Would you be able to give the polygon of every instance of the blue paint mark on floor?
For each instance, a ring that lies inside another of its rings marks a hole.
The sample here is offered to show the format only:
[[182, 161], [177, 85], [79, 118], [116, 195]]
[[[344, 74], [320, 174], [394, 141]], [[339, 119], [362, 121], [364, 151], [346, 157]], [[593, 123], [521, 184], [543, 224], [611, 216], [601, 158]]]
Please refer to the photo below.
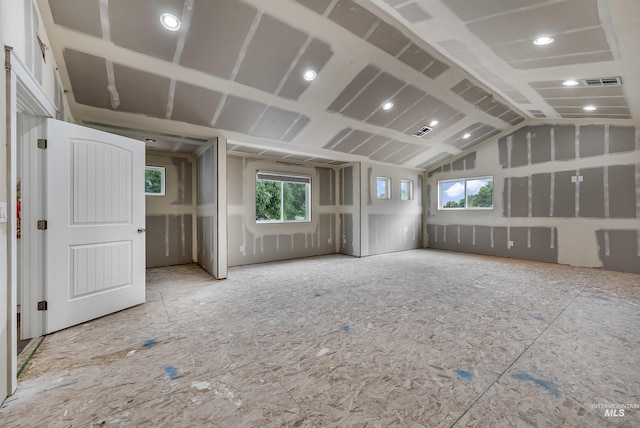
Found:
[[178, 370], [174, 367], [172, 366], [169, 366], [165, 367], [165, 372], [168, 378], [169, 377], [171, 379], [176, 379], [183, 376], [178, 374]]
[[585, 296], [590, 298], [602, 300], [607, 301], [609, 301], [609, 298], [603, 296], [592, 294], [586, 294]]
[[535, 320], [544, 321], [544, 317], [540, 316], [535, 316], [534, 318]]
[[456, 370], [456, 372], [461, 378], [465, 379], [469, 379], [473, 378], [473, 373], [463, 370]]
[[349, 332], [350, 331], [350, 327], [349, 325], [345, 325], [344, 324], [343, 329], [345, 332]]
[[74, 381], [60, 385], [41, 391], [42, 393], [51, 391], [63, 388], [74, 385], [75, 384], [79, 382], [77, 381]]
[[560, 395], [559, 391], [558, 386], [555, 382], [536, 378], [527, 373], [523, 371], [519, 371], [519, 372], [511, 375], [511, 378], [528, 382], [532, 382], [548, 391], [556, 397]]
[[150, 340], [146, 340], [143, 344], [143, 347], [148, 348], [156, 344], [157, 342], [157, 340], [155, 339], [148, 339]]

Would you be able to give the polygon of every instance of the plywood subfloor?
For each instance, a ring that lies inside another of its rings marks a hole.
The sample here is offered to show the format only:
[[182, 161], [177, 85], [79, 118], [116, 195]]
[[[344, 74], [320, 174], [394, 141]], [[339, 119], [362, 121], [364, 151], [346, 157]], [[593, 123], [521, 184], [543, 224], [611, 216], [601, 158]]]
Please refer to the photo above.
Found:
[[149, 269], [146, 304], [48, 336], [19, 380], [19, 390], [0, 407], [0, 426], [90, 426], [235, 427], [282, 426], [531, 427], [640, 426], [640, 409], [626, 409], [623, 416], [605, 416], [604, 404], [640, 405], [640, 275], [427, 250], [415, 250], [358, 259], [339, 255], [232, 268], [226, 281], [214, 281], [195, 265]]

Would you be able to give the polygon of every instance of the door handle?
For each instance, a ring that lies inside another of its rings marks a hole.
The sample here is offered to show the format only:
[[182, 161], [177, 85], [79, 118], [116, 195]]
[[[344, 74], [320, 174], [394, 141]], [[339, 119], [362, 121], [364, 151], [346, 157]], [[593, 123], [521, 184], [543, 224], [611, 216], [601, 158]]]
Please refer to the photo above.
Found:
[[138, 233], [143, 233], [147, 230], [145, 228], [138, 228]]

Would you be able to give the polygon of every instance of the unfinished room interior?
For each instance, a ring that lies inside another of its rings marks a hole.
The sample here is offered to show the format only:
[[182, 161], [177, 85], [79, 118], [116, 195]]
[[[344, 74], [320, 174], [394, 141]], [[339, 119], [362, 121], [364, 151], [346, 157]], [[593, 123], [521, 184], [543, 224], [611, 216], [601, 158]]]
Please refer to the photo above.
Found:
[[0, 427], [557, 427], [640, 427], [640, 37], [640, 0], [1, 0], [0, 45], [4, 46], [5, 71], [0, 79], [0, 138], [0, 317]]

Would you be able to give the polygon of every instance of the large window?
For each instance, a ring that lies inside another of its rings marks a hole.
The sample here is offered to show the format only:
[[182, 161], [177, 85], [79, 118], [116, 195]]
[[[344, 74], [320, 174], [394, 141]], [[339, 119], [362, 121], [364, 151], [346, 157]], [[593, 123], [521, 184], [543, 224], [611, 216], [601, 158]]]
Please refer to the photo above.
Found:
[[474, 178], [440, 181], [438, 182], [439, 196], [439, 209], [493, 209], [493, 177], [479, 177]]
[[274, 172], [258, 171], [256, 178], [256, 222], [261, 223], [286, 222], [307, 222], [311, 220], [310, 212], [311, 190], [311, 176]]
[[145, 195], [156, 196], [165, 196], [165, 167], [145, 166]]

